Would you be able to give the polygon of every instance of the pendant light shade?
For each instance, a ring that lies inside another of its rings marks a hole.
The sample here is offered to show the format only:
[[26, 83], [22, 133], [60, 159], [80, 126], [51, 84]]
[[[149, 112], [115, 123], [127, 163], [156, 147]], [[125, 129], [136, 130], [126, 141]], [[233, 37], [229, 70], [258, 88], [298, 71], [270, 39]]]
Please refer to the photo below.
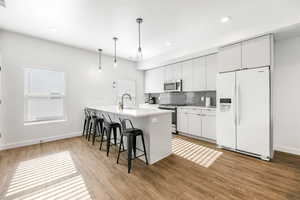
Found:
[[98, 68], [101, 72], [102, 68], [102, 49], [98, 49]]
[[137, 60], [140, 61], [143, 59], [143, 55], [141, 45], [141, 35], [140, 26], [143, 21], [143, 19], [141, 18], [137, 18], [136, 21], [138, 24], [138, 37], [139, 35], [138, 42], [138, 47], [137, 56]]
[[113, 65], [115, 69], [117, 66], [117, 61], [116, 48], [116, 43], [118, 39], [117, 37], [113, 37], [114, 43], [114, 54]]

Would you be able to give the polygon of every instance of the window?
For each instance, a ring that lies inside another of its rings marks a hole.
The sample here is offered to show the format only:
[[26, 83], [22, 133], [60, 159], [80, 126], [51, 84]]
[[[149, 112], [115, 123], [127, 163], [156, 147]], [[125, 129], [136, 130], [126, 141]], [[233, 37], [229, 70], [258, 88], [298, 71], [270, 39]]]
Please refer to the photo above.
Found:
[[65, 77], [64, 72], [60, 72], [41, 69], [25, 68], [24, 79], [24, 121], [27, 122], [48, 121], [51, 120], [60, 120], [65, 119], [65, 111], [64, 107], [65, 95]]

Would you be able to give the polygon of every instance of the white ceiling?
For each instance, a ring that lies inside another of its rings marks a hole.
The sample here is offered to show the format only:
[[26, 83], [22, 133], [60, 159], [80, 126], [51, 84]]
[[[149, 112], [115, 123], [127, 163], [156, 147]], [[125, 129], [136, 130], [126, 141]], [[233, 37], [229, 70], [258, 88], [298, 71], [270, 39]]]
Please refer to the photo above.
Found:
[[[238, 40], [248, 35], [266, 32], [278, 28], [300, 22], [300, 0], [294, 0], [172, 0], [25, 0], [6, 0], [6, 8], [0, 7], [0, 28], [14, 31], [91, 50], [102, 48], [106, 54], [113, 55], [113, 36], [119, 37], [118, 46], [118, 53], [119, 57], [135, 59], [137, 47], [137, 25], [135, 21], [137, 17], [145, 18], [142, 27], [142, 46], [145, 60], [170, 52], [179, 51], [187, 53], [197, 50], [210, 48], [225, 41], [231, 41]], [[229, 16], [233, 19], [228, 23], [220, 24], [220, 17]], [[168, 41], [172, 45], [166, 45]]]

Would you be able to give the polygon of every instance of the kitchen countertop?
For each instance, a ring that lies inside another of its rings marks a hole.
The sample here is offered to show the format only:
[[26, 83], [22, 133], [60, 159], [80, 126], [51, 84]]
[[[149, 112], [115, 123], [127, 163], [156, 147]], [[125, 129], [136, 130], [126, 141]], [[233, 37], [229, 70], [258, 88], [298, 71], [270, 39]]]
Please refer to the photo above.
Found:
[[189, 106], [178, 106], [178, 108], [194, 109], [201, 109], [204, 110], [202, 109], [207, 110], [216, 110], [216, 107], [212, 107], [198, 106], [193, 106], [187, 105]]
[[138, 108], [140, 107], [134, 108], [125, 108], [122, 110], [117, 107], [119, 106], [114, 105], [106, 106], [102, 106], [88, 105], [90, 106], [85, 106], [89, 109], [105, 112], [111, 113], [119, 115], [134, 117], [143, 117], [159, 115], [171, 113], [171, 111], [167, 110], [154, 109], [148, 108]]

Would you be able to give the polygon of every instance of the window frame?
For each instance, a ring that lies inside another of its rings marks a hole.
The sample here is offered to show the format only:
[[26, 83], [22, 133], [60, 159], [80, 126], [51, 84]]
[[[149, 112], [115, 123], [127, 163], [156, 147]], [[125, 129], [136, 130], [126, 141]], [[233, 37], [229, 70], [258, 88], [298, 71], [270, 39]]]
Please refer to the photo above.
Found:
[[[24, 78], [24, 102], [23, 100], [24, 106], [24, 124], [44, 123], [49, 122], [58, 122], [65, 121], [67, 120], [66, 103], [66, 75], [65, 71], [61, 71], [45, 68], [28, 67], [24, 67], [24, 74], [23, 72]], [[29, 88], [30, 88], [29, 83], [30, 85], [30, 78], [26, 74], [26, 70], [42, 70], [56, 72], [63, 73], [63, 79], [64, 77], [63, 86], [64, 94], [56, 92], [42, 93], [32, 93], [28, 92]], [[40, 119], [30, 120], [31, 116], [28, 110], [29, 110], [29, 100], [31, 100], [32, 99], [62, 99], [62, 103], [63, 115], [61, 116], [45, 117], [44, 119]]]

